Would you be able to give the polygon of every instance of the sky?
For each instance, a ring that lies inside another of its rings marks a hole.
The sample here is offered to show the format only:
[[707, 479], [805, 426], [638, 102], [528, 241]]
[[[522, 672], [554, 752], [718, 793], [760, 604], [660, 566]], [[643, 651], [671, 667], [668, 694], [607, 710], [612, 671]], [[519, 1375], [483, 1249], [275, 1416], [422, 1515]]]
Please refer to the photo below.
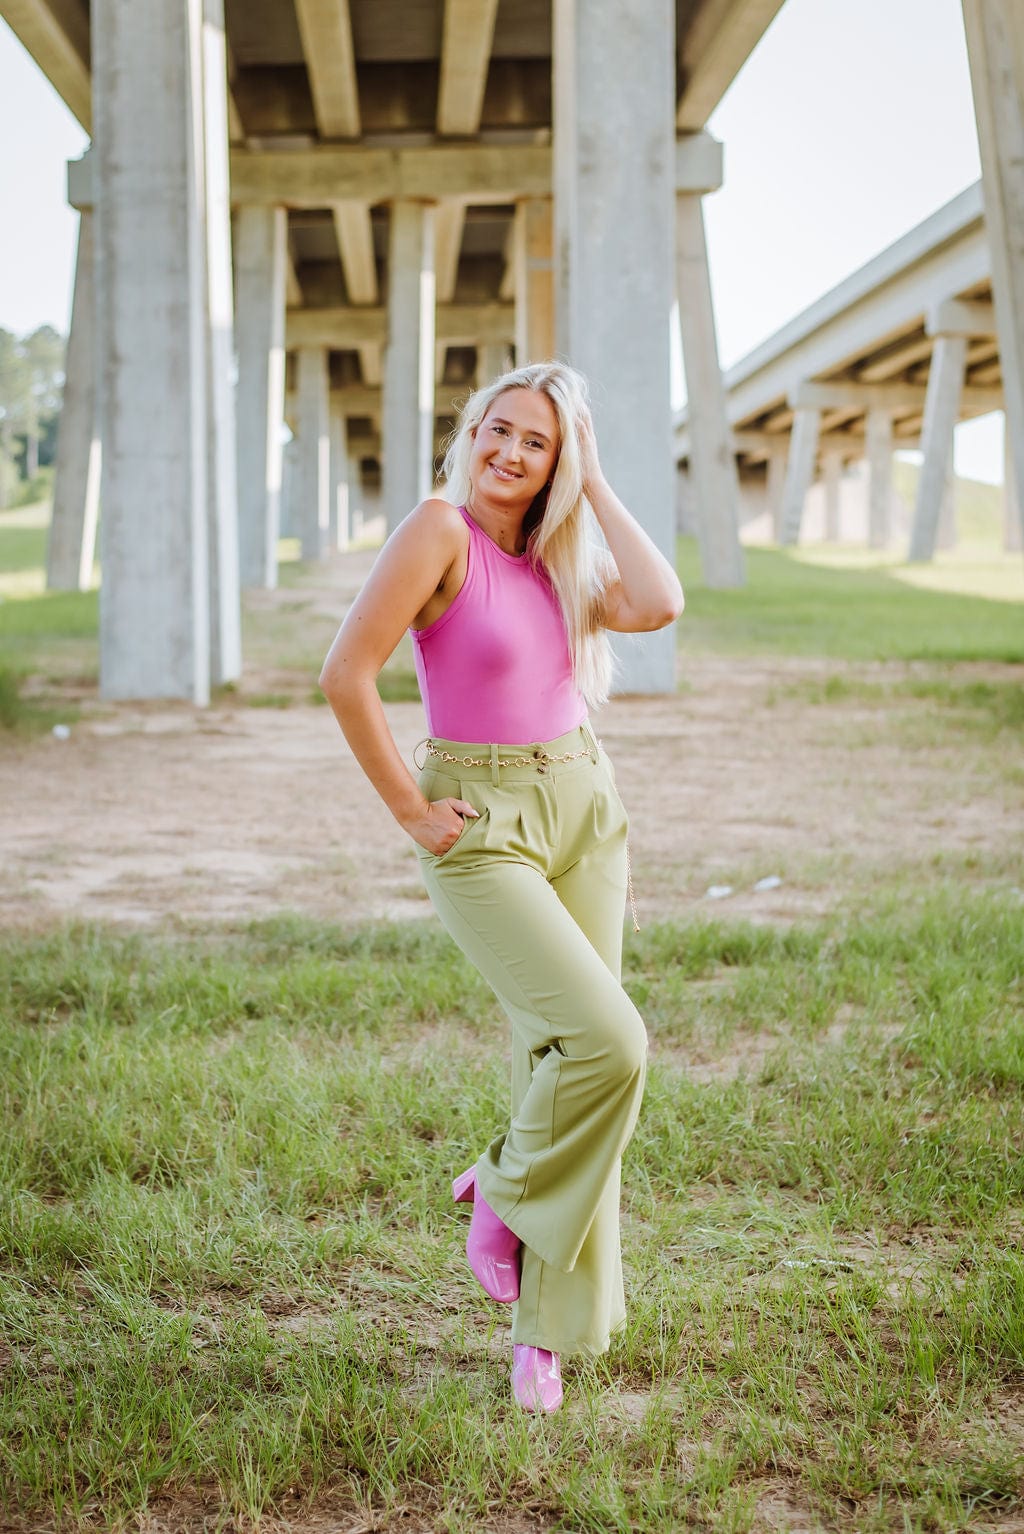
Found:
[[[725, 185], [704, 202], [721, 361], [727, 368], [834, 285], [978, 178], [980, 172], [960, 0], [788, 0], [709, 122], [709, 130], [725, 144]], [[65, 204], [66, 161], [82, 154], [89, 140], [8, 28], [0, 20], [0, 145], [13, 146], [0, 156], [0, 325], [20, 335], [46, 322], [66, 333], [69, 319], [77, 217]], [[957, 428], [957, 472], [998, 482], [1002, 477], [1002, 416], [998, 415]]]

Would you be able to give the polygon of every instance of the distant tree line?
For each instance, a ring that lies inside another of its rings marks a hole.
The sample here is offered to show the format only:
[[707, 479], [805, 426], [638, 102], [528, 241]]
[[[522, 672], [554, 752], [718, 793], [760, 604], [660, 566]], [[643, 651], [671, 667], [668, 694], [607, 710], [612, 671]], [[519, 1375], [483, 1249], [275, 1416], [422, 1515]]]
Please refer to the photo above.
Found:
[[53, 465], [63, 389], [66, 339], [47, 324], [20, 338], [0, 327], [0, 510], [23, 498], [24, 493], [39, 478], [40, 470]]

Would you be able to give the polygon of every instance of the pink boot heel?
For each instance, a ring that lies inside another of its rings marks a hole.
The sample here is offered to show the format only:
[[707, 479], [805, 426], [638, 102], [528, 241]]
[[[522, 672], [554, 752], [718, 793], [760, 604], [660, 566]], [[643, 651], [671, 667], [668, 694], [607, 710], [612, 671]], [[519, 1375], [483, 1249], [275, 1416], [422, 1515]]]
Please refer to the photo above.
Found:
[[518, 1405], [529, 1412], [549, 1414], [558, 1410], [563, 1401], [559, 1354], [527, 1345], [513, 1346], [512, 1386], [513, 1396]]
[[472, 1202], [473, 1214], [466, 1245], [467, 1258], [471, 1269], [488, 1296], [501, 1303], [512, 1303], [519, 1298], [520, 1240], [505, 1225], [476, 1190], [475, 1167], [471, 1167], [454, 1180], [452, 1188], [454, 1202]]

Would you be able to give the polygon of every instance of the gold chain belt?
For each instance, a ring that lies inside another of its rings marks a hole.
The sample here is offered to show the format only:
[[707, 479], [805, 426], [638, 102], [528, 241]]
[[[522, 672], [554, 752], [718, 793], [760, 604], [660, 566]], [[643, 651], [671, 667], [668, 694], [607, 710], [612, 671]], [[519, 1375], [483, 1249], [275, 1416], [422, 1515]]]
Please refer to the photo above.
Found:
[[[502, 756], [498, 760], [498, 766], [527, 767], [537, 765], [549, 765], [555, 763], [568, 763], [578, 759], [592, 758], [593, 752], [588, 749], [573, 753], [551, 754], [538, 749], [528, 756], [524, 755], [513, 757]], [[491, 766], [491, 757], [475, 758], [468, 756], [460, 756], [435, 746], [432, 740], [427, 739], [422, 744], [427, 755], [432, 756], [446, 763], [474, 767]]]

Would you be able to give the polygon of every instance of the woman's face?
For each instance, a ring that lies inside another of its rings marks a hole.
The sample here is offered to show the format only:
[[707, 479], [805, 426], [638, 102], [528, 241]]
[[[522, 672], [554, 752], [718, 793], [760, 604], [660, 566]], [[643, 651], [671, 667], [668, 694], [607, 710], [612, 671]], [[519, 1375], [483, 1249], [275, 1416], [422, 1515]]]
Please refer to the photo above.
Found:
[[547, 394], [525, 389], [510, 389], [496, 399], [475, 431], [469, 467], [470, 478], [474, 491], [502, 504], [526, 509], [553, 476], [558, 456], [558, 425], [555, 410]]

